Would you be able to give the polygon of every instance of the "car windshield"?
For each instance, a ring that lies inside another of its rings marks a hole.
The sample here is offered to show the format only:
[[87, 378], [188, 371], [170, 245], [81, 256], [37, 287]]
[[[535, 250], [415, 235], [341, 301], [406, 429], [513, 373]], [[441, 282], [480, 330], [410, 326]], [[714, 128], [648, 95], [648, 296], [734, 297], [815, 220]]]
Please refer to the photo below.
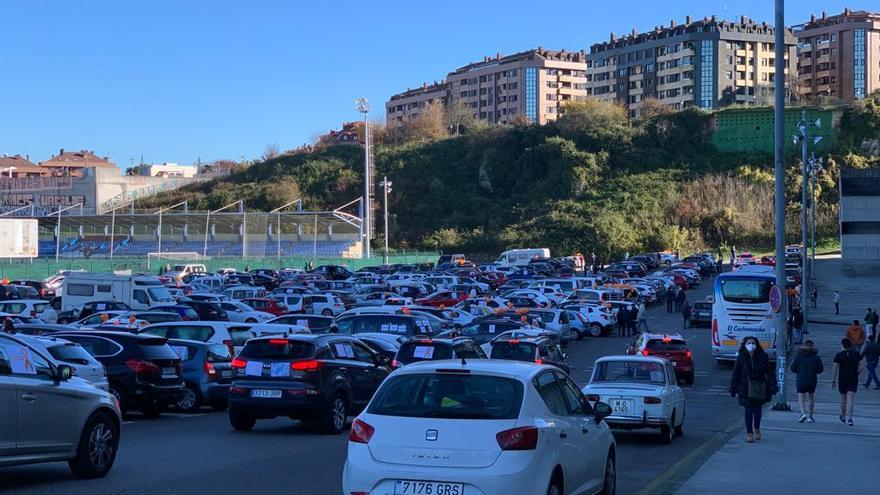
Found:
[[411, 342], [402, 345], [396, 357], [397, 361], [403, 364], [408, 364], [421, 361], [437, 360], [448, 359], [452, 359], [452, 348], [448, 345], [439, 345], [433, 342]]
[[591, 381], [593, 383], [599, 382], [632, 383], [656, 385], [665, 385], [665, 374], [662, 365], [652, 362], [621, 360], [617, 361], [604, 361], [597, 363]]
[[90, 363], [94, 360], [89, 353], [80, 345], [70, 344], [72, 345], [60, 345], [48, 347], [48, 350], [52, 357], [59, 361], [76, 364], [85, 365]]
[[172, 300], [171, 294], [167, 288], [163, 287], [151, 287], [147, 289], [151, 299], [155, 301], [168, 301]]
[[301, 359], [310, 357], [314, 355], [315, 347], [312, 343], [282, 339], [271, 339], [267, 340], [261, 340], [249, 341], [241, 351], [240, 357], [250, 359]]
[[151, 338], [147, 339], [138, 340], [138, 346], [141, 352], [142, 357], [149, 359], [179, 359], [178, 355], [171, 347], [166, 344], [166, 339]]
[[677, 339], [670, 339], [666, 340], [660, 339], [652, 339], [647, 342], [646, 347], [651, 350], [660, 351], [684, 351], [688, 350], [687, 342]]
[[770, 290], [774, 282], [769, 279], [747, 278], [728, 278], [720, 280], [721, 294], [725, 301], [737, 303], [750, 304], [755, 304], [768, 303]]
[[502, 359], [522, 361], [533, 361], [535, 358], [535, 344], [526, 342], [506, 341], [493, 343], [490, 357], [493, 359]]
[[453, 373], [439, 373], [437, 374], [405, 374], [388, 378], [378, 391], [369, 408], [369, 414], [404, 417], [456, 419], [483, 419], [490, 420], [513, 419], [518, 417], [522, 401], [523, 385], [517, 380], [500, 377]]

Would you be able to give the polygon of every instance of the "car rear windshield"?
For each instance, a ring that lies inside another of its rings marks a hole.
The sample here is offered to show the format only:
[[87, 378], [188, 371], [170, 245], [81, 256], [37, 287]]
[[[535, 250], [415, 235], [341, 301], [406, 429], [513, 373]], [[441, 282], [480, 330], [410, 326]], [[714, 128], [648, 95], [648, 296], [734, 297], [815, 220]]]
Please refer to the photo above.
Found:
[[523, 385], [518, 381], [507, 378], [490, 376], [452, 373], [440, 373], [436, 374], [405, 374], [388, 378], [377, 393], [369, 408], [369, 414], [406, 417], [457, 419], [485, 419], [490, 420], [513, 419], [518, 418], [523, 396]]
[[651, 350], [662, 351], [685, 351], [689, 349], [685, 341], [681, 340], [673, 339], [667, 341], [660, 339], [652, 339], [647, 342], [646, 347]]
[[229, 350], [229, 347], [221, 344], [209, 344], [207, 348], [207, 361], [215, 363], [220, 362], [229, 362], [232, 360], [232, 356]]
[[48, 348], [49, 353], [58, 361], [84, 365], [92, 362], [94, 360], [91, 356], [82, 346], [72, 344], [70, 345], [60, 345], [52, 346]]
[[312, 357], [315, 351], [315, 347], [312, 343], [296, 341], [291, 341], [284, 339], [271, 339], [269, 340], [257, 340], [248, 342], [242, 350], [240, 354], [241, 358], [262, 359], [300, 359]]
[[141, 354], [141, 357], [148, 359], [180, 359], [178, 355], [171, 347], [166, 344], [166, 340], [161, 338], [156, 338], [154, 339], [146, 339], [138, 340], [137, 344]]
[[492, 345], [491, 359], [502, 359], [522, 361], [533, 361], [535, 358], [535, 344], [522, 342], [497, 342]]
[[698, 302], [694, 304], [694, 309], [705, 310], [711, 310], [712, 308], [712, 303]]
[[719, 280], [722, 295], [725, 301], [739, 303], [752, 304], [769, 303], [769, 295], [773, 282], [769, 279], [745, 278], [728, 278]]
[[593, 373], [592, 382], [638, 383], [642, 384], [661, 385], [665, 384], [665, 375], [663, 366], [657, 363], [632, 360], [622, 360], [620, 361], [605, 361], [597, 363]]
[[432, 342], [415, 342], [411, 343], [406, 343], [401, 346], [396, 358], [399, 363], [408, 364], [421, 361], [451, 359], [453, 355], [451, 346], [447, 344], [440, 344]]
[[254, 337], [251, 331], [247, 329], [235, 329], [232, 328], [228, 329], [232, 342], [234, 346], [241, 346], [245, 344], [248, 340]]

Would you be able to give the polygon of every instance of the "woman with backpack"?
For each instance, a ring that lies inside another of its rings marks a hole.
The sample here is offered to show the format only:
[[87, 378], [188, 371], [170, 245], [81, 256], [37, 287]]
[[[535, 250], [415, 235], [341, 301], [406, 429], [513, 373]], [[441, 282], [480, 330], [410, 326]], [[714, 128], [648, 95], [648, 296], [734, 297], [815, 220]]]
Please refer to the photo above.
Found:
[[746, 428], [746, 442], [751, 443], [762, 438], [760, 427], [763, 405], [769, 402], [778, 389], [775, 378], [775, 369], [770, 363], [768, 356], [754, 336], [745, 337], [740, 346], [730, 383], [730, 395], [738, 399], [738, 403], [744, 408]]

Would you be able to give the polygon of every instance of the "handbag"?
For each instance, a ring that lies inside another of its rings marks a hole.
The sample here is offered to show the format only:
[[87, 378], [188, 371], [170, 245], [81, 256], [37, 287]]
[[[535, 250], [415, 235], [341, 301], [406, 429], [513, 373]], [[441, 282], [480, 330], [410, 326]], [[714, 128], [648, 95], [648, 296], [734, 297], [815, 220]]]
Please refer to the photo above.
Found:
[[767, 386], [766, 382], [753, 379], [749, 378], [748, 383], [748, 399], [753, 400], [766, 400], [767, 396]]

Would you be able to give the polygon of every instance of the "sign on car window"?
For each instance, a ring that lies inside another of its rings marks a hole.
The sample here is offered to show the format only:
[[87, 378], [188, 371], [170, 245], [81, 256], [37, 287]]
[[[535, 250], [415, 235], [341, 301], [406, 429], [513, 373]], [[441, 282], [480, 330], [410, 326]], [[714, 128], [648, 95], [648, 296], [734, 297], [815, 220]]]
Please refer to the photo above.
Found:
[[9, 363], [12, 373], [31, 375], [36, 375], [37, 371], [32, 358], [30, 350], [26, 347], [15, 344], [4, 344], [3, 347]]

